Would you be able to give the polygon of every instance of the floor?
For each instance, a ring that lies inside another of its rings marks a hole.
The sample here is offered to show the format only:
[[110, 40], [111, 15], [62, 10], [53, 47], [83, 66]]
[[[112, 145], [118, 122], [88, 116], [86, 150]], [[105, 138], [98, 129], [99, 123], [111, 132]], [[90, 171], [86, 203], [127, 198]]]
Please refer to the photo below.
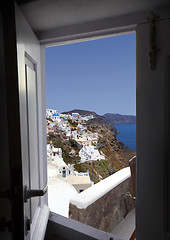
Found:
[[118, 237], [119, 237], [123, 240], [128, 240], [131, 236], [133, 232], [135, 229], [135, 209], [134, 209], [132, 210], [131, 210], [127, 216], [121, 221], [123, 222], [121, 222], [115, 227], [111, 233], [112, 233]]

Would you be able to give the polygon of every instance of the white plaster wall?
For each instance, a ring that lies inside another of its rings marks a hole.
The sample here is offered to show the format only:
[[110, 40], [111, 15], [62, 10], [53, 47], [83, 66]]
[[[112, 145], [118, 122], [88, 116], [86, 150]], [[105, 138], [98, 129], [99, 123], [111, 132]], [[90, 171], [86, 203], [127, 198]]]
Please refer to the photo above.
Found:
[[87, 183], [85, 184], [73, 184], [73, 185], [79, 194], [81, 189], [82, 191], [83, 189], [83, 191], [89, 188], [90, 186], [91, 188], [91, 183]]

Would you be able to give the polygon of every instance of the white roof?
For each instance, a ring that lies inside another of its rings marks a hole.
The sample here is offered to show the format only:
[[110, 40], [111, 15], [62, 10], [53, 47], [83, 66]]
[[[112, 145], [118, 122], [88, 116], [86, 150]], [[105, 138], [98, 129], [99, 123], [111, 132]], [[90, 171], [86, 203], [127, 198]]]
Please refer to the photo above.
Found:
[[90, 184], [91, 183], [90, 178], [89, 176], [67, 176], [66, 178], [66, 182], [67, 181], [73, 185], [86, 184]]
[[49, 144], [47, 144], [47, 151], [50, 151], [51, 153], [51, 145]]
[[127, 179], [131, 176], [130, 167], [128, 167], [119, 171], [103, 180], [89, 188], [85, 190], [70, 200], [70, 203], [74, 205], [78, 208], [81, 209], [85, 209], [94, 202], [103, 196], [111, 190]]
[[95, 150], [94, 147], [95, 146], [92, 146], [84, 148], [88, 153], [90, 153]]
[[[91, 141], [92, 140], [88, 137], [83, 135], [84, 136], [79, 137], [78, 141]], [[88, 139], [89, 140], [87, 140], [87, 139]]]
[[59, 168], [64, 167], [62, 166], [67, 167], [67, 165], [66, 164], [61, 157], [57, 156], [55, 156], [54, 159], [54, 164]]
[[51, 109], [46, 109], [46, 111], [52, 111], [59, 112], [57, 110]]
[[58, 176], [56, 175], [59, 174], [59, 171], [57, 166], [52, 163], [48, 162], [47, 165], [47, 166], [48, 179], [51, 178]]
[[66, 216], [64, 217], [69, 217], [69, 200], [76, 195], [77, 195], [77, 192], [75, 188], [69, 183], [64, 180], [64, 179], [56, 177], [52, 177], [54, 178], [50, 178], [48, 182], [48, 201], [50, 210], [61, 215]]
[[61, 152], [61, 148], [53, 148], [52, 150], [53, 152], [57, 152], [57, 153]]
[[82, 120], [87, 121], [94, 118], [93, 115], [88, 115], [90, 116], [86, 116], [82, 117]]

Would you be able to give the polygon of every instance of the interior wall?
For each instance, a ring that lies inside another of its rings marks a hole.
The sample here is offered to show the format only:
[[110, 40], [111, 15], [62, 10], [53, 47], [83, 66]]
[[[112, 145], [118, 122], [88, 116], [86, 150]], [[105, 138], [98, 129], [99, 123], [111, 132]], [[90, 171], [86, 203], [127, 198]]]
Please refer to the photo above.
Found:
[[153, 72], [150, 68], [150, 61], [149, 57], [150, 45], [150, 28], [149, 24], [144, 24], [138, 25], [136, 37], [137, 37], [137, 240], [150, 239], [158, 240], [165, 239], [166, 231], [166, 224], [165, 212], [167, 211], [166, 206], [165, 191], [166, 193], [166, 176], [165, 167], [168, 160], [165, 154], [165, 147], [167, 140], [166, 131], [167, 133], [170, 124], [165, 124], [167, 120], [168, 111], [166, 107], [166, 94], [170, 89], [166, 92], [166, 82], [170, 80], [166, 77], [166, 60], [168, 55], [170, 55], [170, 20], [163, 20], [156, 23], [156, 32], [157, 30], [156, 38], [157, 48], [160, 49], [158, 52], [156, 69]]
[[[0, 101], [1, 107], [0, 128], [0, 134], [1, 138], [0, 151], [0, 157], [1, 169], [3, 169], [0, 174], [0, 194], [2, 195], [6, 193], [6, 191], [10, 191], [10, 180], [9, 176], [10, 176], [9, 170], [9, 166], [8, 145], [8, 136], [7, 131], [8, 133], [7, 124], [7, 106], [6, 102], [5, 83], [5, 76], [4, 61], [5, 63], [4, 54], [4, 46], [2, 16], [1, 12], [0, 15], [0, 53], [1, 51], [0, 58]], [[0, 220], [4, 219], [6, 221], [10, 221], [11, 219], [11, 211], [10, 200], [6, 198], [2, 197], [0, 197]], [[5, 231], [2, 231], [3, 229], [0, 230], [0, 239], [5, 240], [11, 239], [11, 234], [8, 230], [8, 228], [4, 228]]]
[[1, 160], [3, 164], [1, 166], [1, 175], [3, 180], [0, 195], [1, 193], [1, 201], [9, 201], [9, 206], [2, 204], [1, 207], [3, 207], [2, 213], [4, 214], [4, 218], [0, 218], [0, 224], [1, 230], [4, 234], [4, 230], [8, 233], [6, 237], [10, 237], [13, 239], [22, 239], [24, 234], [23, 223], [23, 196], [22, 175], [21, 152], [20, 132], [19, 109], [18, 86], [17, 61], [16, 46], [15, 16], [14, 7], [14, 3], [11, 1], [7, 1], [3, 6], [2, 11], [1, 34], [1, 61], [2, 73], [1, 71], [2, 78], [0, 79], [2, 84], [0, 89], [2, 96], [0, 93], [0, 98], [2, 98], [1, 107], [2, 114], [0, 119], [4, 122], [1, 125], [1, 139], [2, 137], [1, 146]]

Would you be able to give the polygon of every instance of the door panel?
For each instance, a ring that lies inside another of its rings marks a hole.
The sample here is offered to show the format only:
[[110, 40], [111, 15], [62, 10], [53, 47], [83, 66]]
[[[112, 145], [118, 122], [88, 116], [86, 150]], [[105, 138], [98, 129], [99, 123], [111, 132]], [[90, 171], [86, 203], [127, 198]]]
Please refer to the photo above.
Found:
[[16, 5], [16, 25], [17, 47], [18, 73], [19, 96], [20, 110], [20, 118], [21, 140], [22, 162], [23, 183], [24, 199], [23, 206], [24, 204], [24, 216], [25, 222], [23, 223], [25, 227], [25, 239], [43, 239], [43, 234], [45, 234], [46, 227], [49, 213], [49, 209], [46, 205], [46, 201], [44, 197], [45, 196], [39, 197], [40, 191], [36, 196], [26, 195], [32, 190], [40, 190], [40, 185], [43, 189], [47, 181], [46, 172], [46, 157], [44, 149], [46, 149], [45, 140], [41, 138], [45, 136], [45, 124], [43, 125], [42, 117], [44, 117], [42, 108], [45, 108], [42, 90], [43, 89], [41, 75], [40, 44], [19, 8]]
[[[27, 99], [27, 103], [28, 123], [28, 140], [29, 146], [28, 144], [29, 150], [29, 188], [32, 189], [38, 189], [40, 188], [39, 179], [39, 161], [38, 134], [38, 122], [37, 101], [37, 89], [36, 78], [36, 74], [35, 69], [36, 71], [35, 65], [36, 64], [32, 63], [32, 68], [27, 65], [26, 66], [26, 88], [27, 94], [26, 92]], [[30, 199], [31, 205], [30, 204], [31, 210], [31, 223], [34, 216], [34, 215], [39, 203], [39, 197], [34, 198]], [[28, 58], [27, 61], [28, 63]]]

